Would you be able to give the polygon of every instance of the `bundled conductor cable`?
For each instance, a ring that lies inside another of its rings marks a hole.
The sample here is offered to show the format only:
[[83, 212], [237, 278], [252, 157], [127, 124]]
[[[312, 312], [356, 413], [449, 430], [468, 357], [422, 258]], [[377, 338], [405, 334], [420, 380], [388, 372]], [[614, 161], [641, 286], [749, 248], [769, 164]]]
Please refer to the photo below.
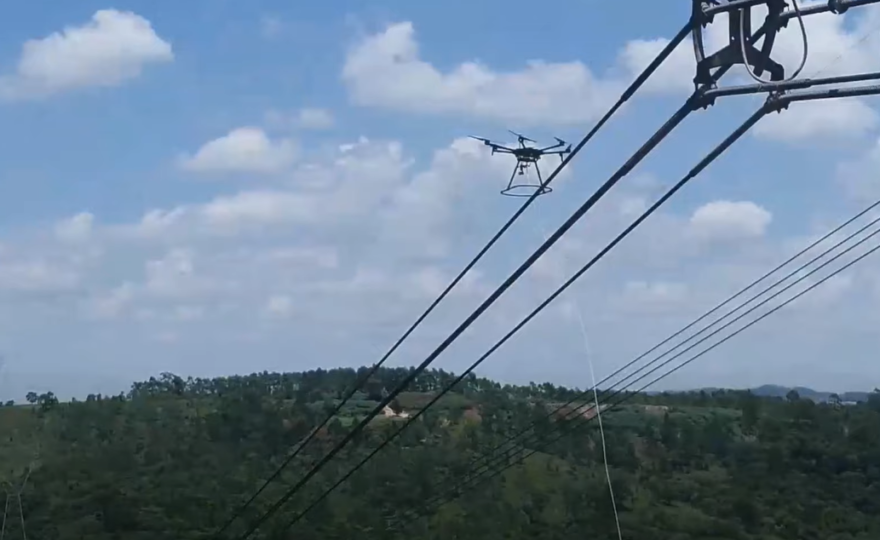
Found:
[[[706, 327], [616, 383], [618, 385], [652, 366], [665, 356], [797, 275], [801, 276], [737, 317], [622, 387], [606, 391], [596, 406], [612, 409], [694, 361], [810, 291], [880, 249], [878, 245], [728, 335], [635, 390], [630, 390], [635, 385], [759, 309], [873, 238], [880, 232], [880, 217], [877, 217], [743, 302]], [[542, 438], [533, 437], [513, 447], [503, 448], [504, 443], [486, 453], [485, 462], [476, 467], [461, 480], [444, 492], [427, 500], [418, 510], [409, 512], [409, 519], [402, 515], [392, 526], [398, 528], [438, 508], [478, 484], [490, 479], [557, 441], [571, 430], [576, 429], [592, 421], [592, 417], [585, 419], [576, 408], [561, 418], [561, 426], [542, 434]], [[706, 318], [812, 249], [861, 217], [880, 206], [879, 200], [780, 265], [756, 280], [639, 358], [643, 358]], [[809, 267], [870, 229], [867, 235], [809, 272], [803, 273]], [[575, 398], [552, 411], [548, 417], [563, 410], [579, 399]], [[581, 399], [588, 397], [585, 392], [580, 395]]]

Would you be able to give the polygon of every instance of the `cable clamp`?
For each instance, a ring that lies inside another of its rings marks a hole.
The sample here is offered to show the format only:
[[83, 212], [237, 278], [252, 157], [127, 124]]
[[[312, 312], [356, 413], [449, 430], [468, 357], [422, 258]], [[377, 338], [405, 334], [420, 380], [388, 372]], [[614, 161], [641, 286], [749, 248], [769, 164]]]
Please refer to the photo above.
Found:
[[849, 6], [840, 0], [828, 0], [829, 11], [835, 14], [839, 15], [843, 14], [849, 10]]
[[785, 90], [774, 90], [769, 93], [765, 101], [764, 106], [768, 114], [771, 112], [781, 113], [783, 110], [787, 110], [790, 104], [790, 100], [784, 98], [785, 94]]

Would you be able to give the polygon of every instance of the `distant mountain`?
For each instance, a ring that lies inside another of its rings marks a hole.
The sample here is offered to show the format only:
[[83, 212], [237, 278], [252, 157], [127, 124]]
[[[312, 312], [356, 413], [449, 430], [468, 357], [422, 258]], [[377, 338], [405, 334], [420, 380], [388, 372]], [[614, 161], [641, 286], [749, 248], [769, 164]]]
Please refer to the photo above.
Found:
[[[783, 398], [792, 390], [796, 391], [801, 398], [810, 399], [817, 402], [823, 402], [828, 401], [833, 392], [819, 391], [805, 387], [786, 387], [778, 385], [765, 385], [751, 389], [753, 394], [765, 397], [779, 397]], [[858, 402], [867, 401], [870, 392], [856, 391], [837, 393], [841, 401], [851, 401]]]
[[[809, 399], [818, 402], [824, 402], [828, 401], [833, 392], [821, 391], [814, 390], [810, 388], [797, 386], [795, 387], [789, 387], [778, 385], [769, 384], [749, 389], [753, 394], [763, 397], [768, 397], [785, 398], [791, 390], [795, 390], [801, 398]], [[870, 392], [858, 391], [849, 391], [837, 394], [842, 402], [863, 402], [868, 400]], [[688, 391], [701, 391], [710, 392], [723, 389], [711, 386]], [[653, 396], [662, 392], [647, 392]]]

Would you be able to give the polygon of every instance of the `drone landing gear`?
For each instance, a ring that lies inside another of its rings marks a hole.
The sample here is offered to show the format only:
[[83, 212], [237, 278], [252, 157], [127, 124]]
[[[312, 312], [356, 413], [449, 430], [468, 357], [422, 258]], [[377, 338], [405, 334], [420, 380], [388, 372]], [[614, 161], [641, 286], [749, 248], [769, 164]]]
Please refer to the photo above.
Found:
[[[537, 162], [530, 163], [518, 161], [515, 166], [507, 187], [500, 192], [502, 195], [514, 197], [530, 197], [537, 192], [539, 196], [552, 192], [552, 188], [544, 184]], [[537, 183], [526, 174], [533, 163], [537, 178]], [[518, 177], [525, 177], [519, 180]]]

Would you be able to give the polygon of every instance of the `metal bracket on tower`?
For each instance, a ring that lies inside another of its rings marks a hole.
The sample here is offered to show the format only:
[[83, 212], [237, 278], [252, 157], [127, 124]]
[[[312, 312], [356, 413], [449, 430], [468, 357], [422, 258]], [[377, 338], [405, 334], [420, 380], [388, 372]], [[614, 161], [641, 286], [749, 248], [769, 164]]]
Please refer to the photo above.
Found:
[[[697, 87], [713, 84], [713, 70], [730, 67], [737, 64], [747, 64], [751, 66], [755, 75], [760, 76], [765, 70], [769, 72], [771, 81], [781, 81], [785, 79], [784, 67], [770, 58], [776, 37], [780, 29], [786, 26], [788, 19], [782, 16], [786, 8], [786, 0], [730, 0], [723, 3], [719, 0], [693, 0], [693, 17], [694, 25], [692, 31], [697, 67], [694, 83]], [[703, 38], [703, 28], [712, 23], [715, 15], [724, 12], [728, 13], [729, 39], [728, 44], [713, 54], [706, 56]], [[752, 37], [751, 8], [757, 5], [767, 5], [768, 13], [758, 35], [763, 35], [764, 39], [760, 50], [756, 48]], [[746, 44], [741, 43], [741, 36], [745, 36]]]

